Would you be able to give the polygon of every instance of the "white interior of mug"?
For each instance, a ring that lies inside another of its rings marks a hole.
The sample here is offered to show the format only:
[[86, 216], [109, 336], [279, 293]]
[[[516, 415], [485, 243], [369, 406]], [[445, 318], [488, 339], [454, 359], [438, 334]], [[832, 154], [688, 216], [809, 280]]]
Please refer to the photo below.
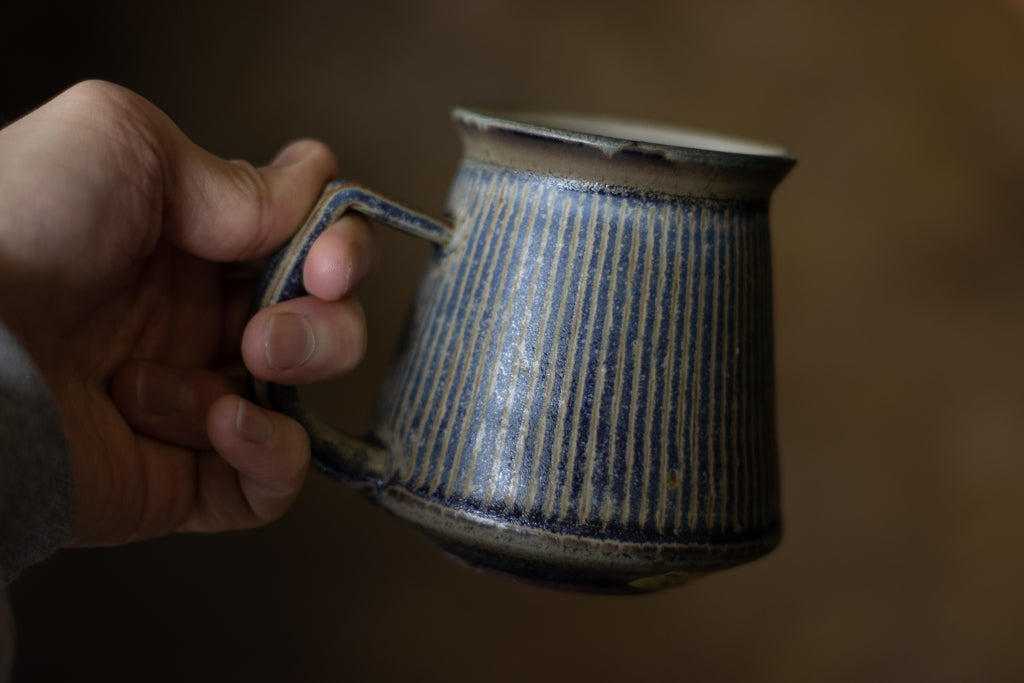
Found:
[[734, 137], [683, 128], [600, 117], [538, 113], [521, 114], [517, 113], [511, 119], [528, 125], [560, 130], [566, 132], [667, 146], [760, 156], [787, 156], [788, 152], [780, 147]]

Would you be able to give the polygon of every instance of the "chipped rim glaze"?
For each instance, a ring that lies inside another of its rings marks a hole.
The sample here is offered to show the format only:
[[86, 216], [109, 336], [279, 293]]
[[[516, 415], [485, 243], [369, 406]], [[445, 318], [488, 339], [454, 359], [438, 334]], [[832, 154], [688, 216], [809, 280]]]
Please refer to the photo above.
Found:
[[464, 153], [467, 158], [590, 184], [607, 186], [611, 191], [623, 194], [658, 194], [728, 200], [767, 200], [775, 187], [795, 164], [796, 158], [782, 147], [699, 130], [616, 118], [572, 114], [511, 112], [458, 108], [451, 113], [464, 145]]

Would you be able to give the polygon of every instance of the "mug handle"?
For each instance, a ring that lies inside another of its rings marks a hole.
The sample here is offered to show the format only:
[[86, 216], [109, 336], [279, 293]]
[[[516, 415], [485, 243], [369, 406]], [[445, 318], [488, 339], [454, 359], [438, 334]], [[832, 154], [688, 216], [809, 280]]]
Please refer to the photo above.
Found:
[[[346, 211], [353, 210], [386, 225], [441, 246], [447, 245], [453, 236], [452, 224], [413, 211], [356, 184], [336, 180], [328, 185], [304, 224], [285, 246], [274, 255], [266, 267], [253, 302], [253, 312], [280, 302], [306, 295], [303, 283], [303, 267], [311, 245], [324, 229], [338, 220]], [[366, 485], [373, 492], [386, 477], [390, 465], [388, 452], [379, 445], [339, 432], [305, 408], [295, 387], [268, 382], [249, 376], [254, 398], [262, 405], [287, 415], [298, 421], [309, 435], [314, 463], [329, 475], [357, 486]]]

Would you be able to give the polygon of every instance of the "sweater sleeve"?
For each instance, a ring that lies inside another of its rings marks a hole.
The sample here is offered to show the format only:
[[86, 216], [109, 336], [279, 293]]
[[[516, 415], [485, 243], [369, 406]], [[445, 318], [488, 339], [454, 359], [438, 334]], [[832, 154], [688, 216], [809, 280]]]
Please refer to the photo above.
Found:
[[6, 583], [14, 579], [20, 571], [52, 554], [69, 535], [72, 520], [73, 482], [69, 451], [59, 414], [46, 386], [27, 355], [19, 346], [4, 326], [0, 323], [0, 683], [9, 681], [14, 647], [14, 626], [6, 594]]
[[10, 582], [24, 569], [52, 554], [67, 538], [71, 528], [73, 497], [73, 481], [69, 451], [60, 416], [48, 389], [29, 358], [6, 329], [0, 323], [0, 580]]

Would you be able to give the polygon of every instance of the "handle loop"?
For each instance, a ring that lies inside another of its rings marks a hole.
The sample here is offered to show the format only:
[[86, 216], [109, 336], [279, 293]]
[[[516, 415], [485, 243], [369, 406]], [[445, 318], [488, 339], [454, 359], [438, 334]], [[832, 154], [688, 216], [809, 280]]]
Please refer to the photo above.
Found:
[[[305, 295], [306, 291], [303, 285], [303, 269], [310, 247], [323, 230], [341, 218], [346, 211], [353, 210], [391, 227], [442, 246], [451, 240], [453, 228], [450, 224], [409, 209], [356, 184], [336, 180], [326, 188], [304, 224], [285, 246], [273, 256], [264, 273], [253, 303], [253, 311]], [[290, 416], [301, 424], [309, 435], [314, 463], [329, 475], [359, 487], [365, 485], [370, 493], [379, 490], [390, 469], [389, 454], [379, 445], [342, 433], [306, 409], [295, 387], [277, 384], [251, 377], [253, 395], [260, 404]]]

